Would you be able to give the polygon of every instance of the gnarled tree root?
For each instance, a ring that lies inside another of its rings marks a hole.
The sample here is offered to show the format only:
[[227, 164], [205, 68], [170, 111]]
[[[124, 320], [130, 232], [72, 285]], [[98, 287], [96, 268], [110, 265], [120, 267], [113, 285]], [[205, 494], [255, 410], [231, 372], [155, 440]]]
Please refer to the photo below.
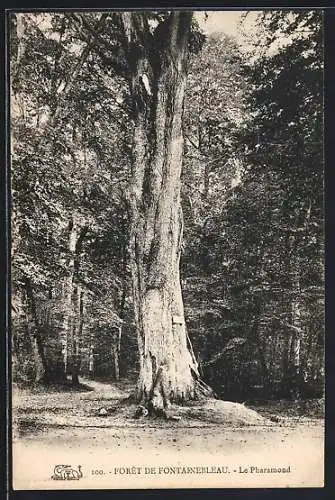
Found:
[[[163, 368], [161, 365], [158, 369], [149, 394], [145, 401], [142, 401], [135, 414], [136, 418], [149, 416], [162, 418], [166, 420], [171, 420], [178, 421], [181, 417], [172, 414], [170, 409], [171, 403], [166, 393], [163, 382]], [[211, 387], [202, 380], [199, 375], [192, 370], [192, 373], [195, 380], [195, 385], [193, 393], [189, 400], [204, 400], [217, 397]], [[188, 399], [182, 399], [181, 403], [185, 403]]]

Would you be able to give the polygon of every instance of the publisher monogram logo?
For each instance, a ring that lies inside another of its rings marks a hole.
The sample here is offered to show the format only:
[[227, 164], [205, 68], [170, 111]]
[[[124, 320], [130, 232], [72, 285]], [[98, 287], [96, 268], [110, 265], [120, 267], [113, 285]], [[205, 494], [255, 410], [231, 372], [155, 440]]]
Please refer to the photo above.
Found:
[[52, 476], [51, 475], [51, 479], [56, 480], [78, 480], [82, 478], [83, 476], [81, 469], [81, 465], [78, 465], [77, 469], [74, 468], [70, 465], [56, 465], [54, 468], [54, 472]]

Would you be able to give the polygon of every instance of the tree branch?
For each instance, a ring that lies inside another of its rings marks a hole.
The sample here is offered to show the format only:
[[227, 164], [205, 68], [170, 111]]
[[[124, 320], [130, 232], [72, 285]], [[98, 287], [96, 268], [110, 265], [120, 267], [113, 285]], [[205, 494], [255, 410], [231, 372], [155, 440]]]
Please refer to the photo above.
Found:
[[[88, 21], [86, 20], [84, 15], [81, 16], [75, 13], [72, 13], [67, 16], [75, 23], [75, 28], [81, 39], [90, 45], [90, 48], [94, 50], [106, 66], [110, 67], [118, 74], [125, 77], [127, 74], [127, 67], [121, 62], [124, 57], [123, 49], [121, 44], [115, 44], [100, 35], [101, 29], [103, 26], [103, 22], [107, 19], [107, 14], [103, 14], [98, 22], [98, 27], [92, 27]], [[104, 49], [108, 51], [110, 55], [106, 55]], [[87, 33], [82, 29], [86, 29]]]
[[279, 317], [275, 315], [271, 315], [273, 316], [264, 316], [260, 319], [263, 320], [277, 320], [279, 323], [288, 328], [295, 331], [297, 333], [302, 333], [302, 329], [283, 320]]

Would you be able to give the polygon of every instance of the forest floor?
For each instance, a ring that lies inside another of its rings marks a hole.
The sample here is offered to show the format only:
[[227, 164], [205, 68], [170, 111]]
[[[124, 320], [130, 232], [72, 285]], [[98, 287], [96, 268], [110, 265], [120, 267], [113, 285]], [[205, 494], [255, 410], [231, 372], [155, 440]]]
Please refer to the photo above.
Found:
[[[23, 460], [25, 452], [29, 461], [34, 450], [43, 450], [43, 457], [54, 455], [58, 449], [58, 456], [75, 457], [72, 461], [79, 460], [77, 455], [91, 457], [94, 463], [101, 452], [105, 453], [103, 462], [121, 452], [130, 455], [138, 453], [157, 461], [173, 452], [175, 456], [199, 454], [203, 457], [224, 452], [225, 457], [260, 456], [266, 461], [266, 452], [273, 453], [285, 463], [294, 456], [321, 457], [323, 448], [323, 400], [295, 401], [273, 401], [255, 405], [242, 404], [216, 400], [190, 406], [174, 406], [171, 413], [179, 418], [175, 421], [168, 421], [146, 417], [133, 418], [137, 407], [128, 399], [133, 387], [129, 382], [109, 383], [82, 379], [81, 384], [75, 391], [69, 387], [61, 391], [56, 388], [26, 390], [14, 387], [12, 393], [13, 421], [13, 445]], [[106, 415], [100, 416], [101, 408]]]

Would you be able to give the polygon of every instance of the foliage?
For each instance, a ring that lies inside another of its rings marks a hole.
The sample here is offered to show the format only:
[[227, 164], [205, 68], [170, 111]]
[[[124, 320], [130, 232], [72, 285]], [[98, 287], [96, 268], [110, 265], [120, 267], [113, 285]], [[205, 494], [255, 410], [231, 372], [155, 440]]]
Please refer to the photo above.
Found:
[[[319, 13], [296, 13], [271, 12], [261, 16], [260, 23], [267, 36], [254, 45], [252, 54], [248, 54], [240, 68], [244, 81], [243, 119], [233, 133], [225, 132], [233, 143], [233, 152], [241, 158], [240, 182], [222, 191], [225, 197], [215, 192], [216, 205], [204, 206], [207, 217], [194, 246], [188, 248], [184, 258], [196, 263], [196, 273], [203, 272], [202, 284], [193, 283], [199, 294], [197, 306], [204, 304], [202, 319], [192, 320], [192, 328], [197, 330], [205, 366], [220, 344], [222, 352], [228, 339], [244, 335], [252, 348], [235, 351], [240, 361], [234, 355], [230, 362], [225, 355], [221, 357], [221, 380], [226, 377], [228, 386], [232, 378], [231, 370], [239, 366], [240, 373], [235, 375], [235, 380], [242, 378], [247, 394], [251, 379], [252, 368], [246, 368], [245, 364], [256, 348], [258, 360], [258, 380], [272, 384], [272, 394], [275, 382], [285, 377], [285, 365], [288, 354], [286, 345], [296, 328], [302, 343], [300, 373], [304, 383], [322, 377], [322, 373], [310, 365], [309, 356], [316, 356], [320, 368], [322, 361], [323, 274], [322, 270], [323, 236], [322, 79], [322, 23]], [[299, 310], [299, 324], [295, 323], [292, 310], [296, 306]], [[221, 297], [221, 311], [213, 307]], [[204, 296], [211, 302], [210, 316]], [[223, 189], [224, 183], [216, 183], [216, 189]], [[207, 375], [216, 381], [217, 373]], [[285, 35], [286, 44], [280, 44]]]
[[[301, 387], [306, 391], [322, 387], [323, 343], [323, 65], [322, 14], [318, 11], [265, 11], [258, 16], [248, 52], [240, 50], [236, 41], [224, 35], [206, 38], [194, 22], [190, 42], [191, 56], [184, 115], [184, 161], [182, 192], [184, 219], [184, 239], [181, 271], [187, 326], [204, 377], [219, 393], [243, 398], [256, 385], [266, 386], [273, 395], [280, 385], [284, 395], [292, 394], [292, 385], [285, 380], [292, 358], [292, 346], [299, 330]], [[29, 13], [11, 15], [12, 253], [13, 326], [16, 368], [24, 380], [35, 380], [33, 350], [37, 330], [41, 336], [50, 366], [56, 354], [67, 314], [71, 314], [65, 291], [74, 255], [69, 246], [70, 225], [75, 221], [81, 243], [77, 249], [72, 284], [84, 292], [81, 332], [82, 366], [87, 366], [91, 343], [104, 363], [111, 352], [111, 330], [122, 323], [121, 366], [124, 375], [136, 366], [135, 342], [128, 248], [130, 222], [126, 200], [132, 153], [133, 110], [118, 14]], [[167, 17], [168, 12], [152, 12], [146, 17], [153, 41]], [[31, 286], [38, 311], [34, 321], [26, 296], [27, 282]]]

